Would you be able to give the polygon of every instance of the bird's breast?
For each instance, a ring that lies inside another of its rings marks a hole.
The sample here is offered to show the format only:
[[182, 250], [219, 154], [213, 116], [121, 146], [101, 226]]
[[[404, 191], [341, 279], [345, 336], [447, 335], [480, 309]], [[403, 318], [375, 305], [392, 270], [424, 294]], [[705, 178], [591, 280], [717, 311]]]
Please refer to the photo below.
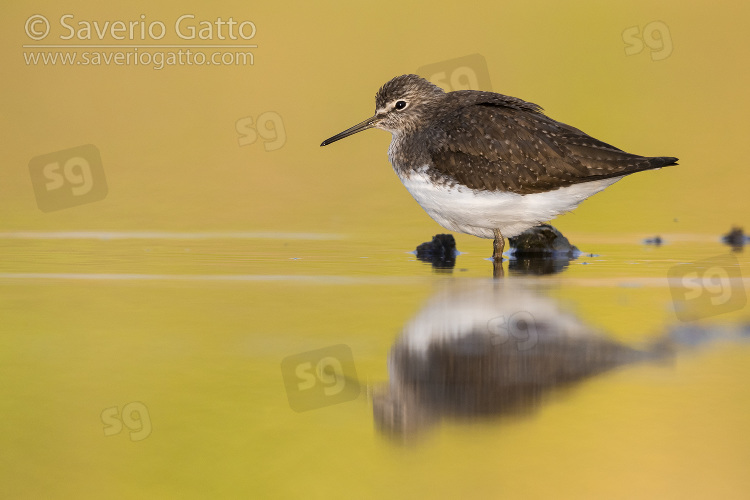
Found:
[[[389, 160], [402, 182], [410, 177], [416, 172], [423, 174], [427, 173], [428, 167], [431, 163], [431, 159], [425, 148], [424, 144], [412, 137], [405, 137], [402, 135], [393, 134], [391, 143], [389, 147], [388, 154]], [[436, 172], [429, 171], [430, 176]], [[441, 179], [435, 179], [437, 182]]]

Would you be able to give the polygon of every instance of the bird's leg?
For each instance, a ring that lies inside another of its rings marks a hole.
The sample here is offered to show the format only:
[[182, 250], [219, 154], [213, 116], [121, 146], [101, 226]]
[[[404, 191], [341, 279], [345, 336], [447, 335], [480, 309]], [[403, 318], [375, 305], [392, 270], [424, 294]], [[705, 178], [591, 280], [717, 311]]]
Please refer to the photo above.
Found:
[[494, 229], [494, 234], [495, 238], [494, 239], [493, 250], [494, 248], [493, 255], [493, 260], [502, 261], [502, 255], [504, 248], [504, 238], [498, 229]]
[[502, 255], [504, 248], [504, 238], [498, 229], [495, 229], [494, 232], [495, 239], [493, 245], [493, 276], [496, 278], [502, 277], [504, 273], [502, 265]]

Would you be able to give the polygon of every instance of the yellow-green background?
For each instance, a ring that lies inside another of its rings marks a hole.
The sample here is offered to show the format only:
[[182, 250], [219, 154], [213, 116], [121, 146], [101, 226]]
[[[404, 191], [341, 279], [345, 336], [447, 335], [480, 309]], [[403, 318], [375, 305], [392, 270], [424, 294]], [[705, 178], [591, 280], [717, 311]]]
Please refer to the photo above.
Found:
[[[750, 8], [742, 2], [492, 2], [403, 3], [135, 2], [108, 5], [91, 2], [33, 2], [3, 6], [0, 55], [3, 69], [0, 122], [5, 159], [0, 187], [0, 231], [255, 231], [333, 233], [339, 240], [146, 241], [2, 240], [2, 273], [226, 274], [287, 276], [282, 282], [93, 281], [4, 279], [0, 282], [1, 390], [0, 475], [10, 498], [58, 497], [331, 498], [385, 497], [626, 498], [742, 498], [748, 490], [748, 347], [725, 345], [707, 353], [685, 355], [673, 368], [641, 367], [606, 378], [546, 407], [532, 419], [505, 425], [440, 427], [418, 448], [399, 448], [377, 437], [367, 399], [299, 414], [289, 410], [279, 363], [286, 356], [341, 343], [351, 346], [360, 376], [385, 381], [385, 358], [399, 330], [444, 279], [403, 253], [441, 230], [405, 192], [387, 162], [388, 133], [373, 130], [322, 149], [319, 142], [372, 114], [376, 89], [390, 78], [432, 64], [479, 52], [488, 64], [493, 90], [538, 103], [552, 116], [632, 153], [679, 156], [681, 165], [624, 179], [554, 223], [582, 249], [600, 254], [552, 279], [551, 294], [571, 305], [585, 320], [625, 341], [642, 342], [676, 323], [665, 278], [670, 265], [727, 253], [717, 240], [732, 224], [748, 225], [745, 166], [750, 38], [746, 26]], [[33, 13], [56, 19], [68, 12], [77, 20], [158, 19], [170, 25], [179, 15], [251, 19], [258, 27], [252, 67], [31, 67], [23, 64], [24, 22]], [[43, 214], [36, 205], [27, 165], [33, 157], [89, 143], [99, 147], [110, 192], [103, 201]], [[139, 400], [148, 406], [154, 432], [142, 442], [102, 434], [101, 410]], [[237, 120], [269, 111], [282, 117], [287, 143], [276, 151], [238, 144]], [[647, 51], [627, 57], [622, 31], [658, 20], [667, 24], [673, 45], [671, 57], [654, 62]], [[458, 235], [460, 277], [487, 277], [489, 241]], [[673, 243], [658, 250], [640, 247], [640, 237], [661, 234]], [[352, 283], [296, 282], [294, 276], [351, 277]], [[747, 319], [746, 309], [710, 321], [725, 323]], [[738, 254], [745, 276], [747, 258]]]
[[[476, 53], [485, 56], [494, 90], [538, 103], [552, 116], [626, 150], [646, 155], [679, 156], [681, 166], [627, 178], [558, 223], [564, 229], [627, 232], [661, 231], [715, 233], [731, 223], [746, 223], [747, 200], [742, 179], [750, 97], [747, 92], [750, 36], [744, 26], [749, 9], [744, 2], [589, 2], [477, 3], [299, 2], [279, 6], [272, 2], [178, 2], [130, 2], [112, 5], [72, 1], [5, 5], [2, 23], [2, 133], [6, 156], [0, 212], [5, 227], [27, 229], [131, 228], [272, 229], [373, 232], [416, 230], [434, 231], [435, 225], [400, 187], [387, 162], [388, 133], [375, 130], [321, 150], [320, 141], [372, 114], [375, 92], [386, 80], [428, 64]], [[138, 19], [140, 14], [168, 25], [182, 13], [194, 13], [197, 19], [251, 19], [257, 26], [254, 67], [168, 67], [160, 71], [142, 67], [26, 67], [22, 55], [25, 18], [38, 12], [53, 20], [68, 12], [78, 20]], [[106, 202], [45, 215], [36, 208], [26, 166], [34, 156], [92, 142], [100, 149], [110, 188]], [[283, 117], [287, 144], [277, 151], [265, 152], [262, 143], [239, 147], [236, 120], [271, 110]], [[647, 51], [626, 57], [622, 31], [657, 20], [667, 24], [674, 48], [670, 58], [653, 62]]]

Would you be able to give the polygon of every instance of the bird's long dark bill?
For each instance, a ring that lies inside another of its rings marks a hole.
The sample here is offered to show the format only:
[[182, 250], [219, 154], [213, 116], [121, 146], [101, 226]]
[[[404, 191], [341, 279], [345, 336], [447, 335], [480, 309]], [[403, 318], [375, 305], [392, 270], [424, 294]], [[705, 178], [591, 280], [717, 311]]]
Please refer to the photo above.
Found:
[[374, 127], [375, 118], [374, 116], [362, 122], [322, 142], [320, 146], [325, 146], [332, 143], [361, 131], [369, 129]]

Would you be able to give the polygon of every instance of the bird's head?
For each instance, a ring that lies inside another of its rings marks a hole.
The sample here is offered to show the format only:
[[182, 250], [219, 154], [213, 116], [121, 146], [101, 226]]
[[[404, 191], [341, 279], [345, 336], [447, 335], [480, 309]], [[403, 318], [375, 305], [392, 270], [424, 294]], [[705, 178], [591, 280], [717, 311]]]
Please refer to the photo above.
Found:
[[382, 86], [376, 94], [376, 112], [374, 116], [324, 141], [321, 147], [361, 131], [371, 128], [379, 128], [390, 132], [395, 135], [416, 130], [428, 121], [428, 117], [440, 108], [442, 100], [446, 94], [443, 90], [426, 80], [416, 75], [410, 74], [394, 78]]

